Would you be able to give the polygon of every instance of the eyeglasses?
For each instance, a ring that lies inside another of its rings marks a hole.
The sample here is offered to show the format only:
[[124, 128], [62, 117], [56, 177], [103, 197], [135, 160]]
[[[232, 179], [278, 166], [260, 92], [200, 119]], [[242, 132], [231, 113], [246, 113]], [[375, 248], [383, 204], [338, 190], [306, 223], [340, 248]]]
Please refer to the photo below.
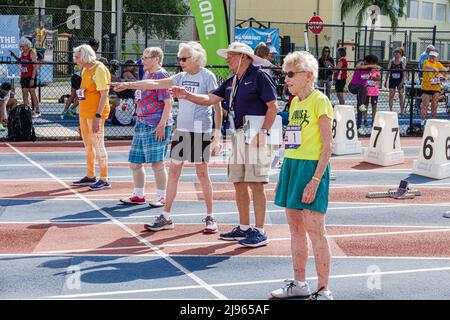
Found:
[[292, 78], [296, 75], [295, 74], [299, 73], [303, 73], [307, 71], [300, 71], [296, 72], [290, 71], [286, 73], [283, 73], [283, 75], [289, 77], [287, 78]]
[[190, 56], [188, 57], [177, 57], [177, 61], [180, 62], [180, 61], [185, 62], [190, 58], [192, 57]]

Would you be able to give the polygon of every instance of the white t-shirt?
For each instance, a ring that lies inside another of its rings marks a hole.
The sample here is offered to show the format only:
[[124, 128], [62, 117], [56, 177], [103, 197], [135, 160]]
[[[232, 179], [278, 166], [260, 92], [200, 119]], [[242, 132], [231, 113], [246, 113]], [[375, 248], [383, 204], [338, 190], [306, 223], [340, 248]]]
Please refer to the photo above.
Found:
[[[179, 107], [176, 124], [177, 130], [190, 132], [203, 133], [212, 131], [212, 107], [199, 105], [184, 99], [179, 99]], [[196, 74], [190, 74], [182, 72], [170, 77], [174, 85], [184, 87], [189, 92], [197, 94], [206, 94], [218, 88], [216, 76], [209, 70], [203, 68]]]

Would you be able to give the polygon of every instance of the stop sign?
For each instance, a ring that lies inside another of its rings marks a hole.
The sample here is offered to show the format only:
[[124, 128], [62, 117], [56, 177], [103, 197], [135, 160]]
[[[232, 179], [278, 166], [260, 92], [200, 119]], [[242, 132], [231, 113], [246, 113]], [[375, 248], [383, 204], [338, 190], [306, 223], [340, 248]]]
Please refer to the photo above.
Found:
[[309, 29], [312, 33], [316, 35], [320, 34], [323, 29], [323, 20], [318, 16], [314, 16], [310, 18], [309, 23]]

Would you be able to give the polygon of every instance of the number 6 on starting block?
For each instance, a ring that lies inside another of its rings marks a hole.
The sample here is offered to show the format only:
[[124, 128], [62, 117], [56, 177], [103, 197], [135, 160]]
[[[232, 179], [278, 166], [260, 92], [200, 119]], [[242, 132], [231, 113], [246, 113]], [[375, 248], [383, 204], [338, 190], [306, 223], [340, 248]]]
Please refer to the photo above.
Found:
[[397, 113], [395, 112], [380, 111], [376, 113], [373, 129], [371, 134], [368, 148], [364, 155], [364, 161], [367, 162], [383, 166], [387, 166], [404, 163], [404, 153], [401, 149], [400, 142], [400, 137]]
[[358, 141], [357, 131], [355, 117], [354, 107], [345, 105], [336, 105], [334, 108], [334, 118], [332, 124], [332, 139], [333, 137], [332, 153], [336, 155], [357, 154], [361, 154], [361, 142]]
[[417, 161], [416, 159], [413, 164], [413, 173], [419, 175], [425, 176], [437, 179], [442, 179], [450, 177], [450, 121], [432, 119], [427, 121], [423, 136], [421, 150]]

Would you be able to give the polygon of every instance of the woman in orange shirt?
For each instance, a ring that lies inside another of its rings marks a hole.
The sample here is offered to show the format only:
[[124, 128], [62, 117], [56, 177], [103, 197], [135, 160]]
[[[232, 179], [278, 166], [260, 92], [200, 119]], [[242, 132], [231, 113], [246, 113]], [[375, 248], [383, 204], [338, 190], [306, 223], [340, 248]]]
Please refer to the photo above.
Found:
[[[104, 125], [110, 111], [110, 107], [108, 101], [109, 83], [111, 82], [111, 76], [109, 70], [100, 62], [96, 60], [96, 55], [93, 49], [88, 45], [82, 45], [74, 49], [74, 61], [83, 69], [82, 74], [82, 79], [80, 87], [77, 91], [77, 95], [79, 102], [79, 118], [81, 134], [86, 151], [87, 165], [87, 173], [85, 177], [72, 183], [76, 185], [84, 186], [88, 185], [90, 190], [99, 190], [112, 188], [108, 182], [108, 158], [104, 142]], [[98, 181], [95, 176], [95, 160], [98, 156], [100, 171], [100, 178]]]

